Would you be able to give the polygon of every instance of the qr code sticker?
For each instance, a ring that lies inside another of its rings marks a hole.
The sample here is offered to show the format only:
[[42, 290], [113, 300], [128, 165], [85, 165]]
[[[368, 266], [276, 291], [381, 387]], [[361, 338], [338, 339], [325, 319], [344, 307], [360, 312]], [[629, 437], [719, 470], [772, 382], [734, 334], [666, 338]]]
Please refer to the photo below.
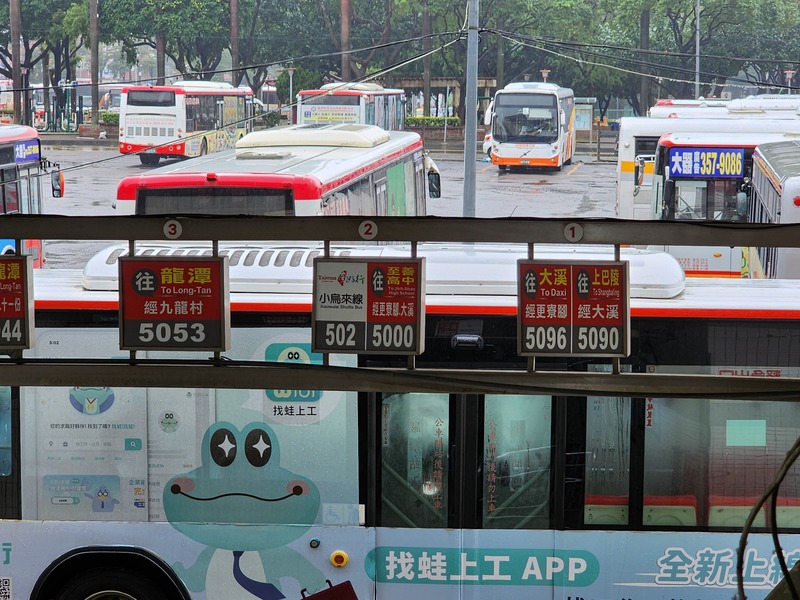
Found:
[[11, 578], [0, 578], [0, 600], [10, 600], [12, 597], [12, 589]]

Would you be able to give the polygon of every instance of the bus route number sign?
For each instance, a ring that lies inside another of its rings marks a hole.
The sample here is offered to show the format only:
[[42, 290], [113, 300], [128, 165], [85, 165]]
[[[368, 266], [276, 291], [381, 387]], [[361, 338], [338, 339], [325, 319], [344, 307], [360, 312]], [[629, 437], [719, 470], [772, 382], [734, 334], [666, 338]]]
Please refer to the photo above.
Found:
[[185, 257], [175, 258], [153, 257], [120, 257], [119, 262], [120, 304], [120, 349], [125, 350], [225, 351], [230, 347], [230, 312], [227, 307], [229, 286], [227, 257]]
[[424, 258], [383, 260], [376, 258], [316, 258], [314, 264], [312, 323], [312, 351], [319, 352], [360, 353], [416, 355], [424, 352]]
[[550, 261], [520, 260], [518, 264], [518, 352], [520, 356], [535, 356], [539, 355], [570, 356], [624, 357], [629, 355], [629, 292], [628, 263], [623, 261], [595, 262]]
[[718, 178], [744, 178], [745, 160], [745, 153], [743, 148], [686, 148], [674, 147], [669, 149], [669, 178], [709, 177]]
[[0, 258], [0, 349], [26, 349], [31, 347], [34, 340], [33, 313], [32, 272], [32, 257], [27, 255], [5, 255]]

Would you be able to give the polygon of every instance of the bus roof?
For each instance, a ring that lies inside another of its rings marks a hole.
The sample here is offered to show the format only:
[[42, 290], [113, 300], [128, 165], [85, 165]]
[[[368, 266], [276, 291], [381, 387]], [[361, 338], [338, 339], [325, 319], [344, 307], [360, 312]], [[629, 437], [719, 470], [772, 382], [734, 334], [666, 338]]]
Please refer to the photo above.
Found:
[[[797, 298], [800, 294], [800, 280], [769, 280], [684, 278], [676, 260], [666, 253], [623, 247], [622, 259], [630, 262], [631, 316], [638, 317], [769, 319], [800, 319]], [[479, 244], [418, 244], [419, 255], [426, 258], [426, 311], [430, 314], [517, 315], [516, 260], [527, 257], [527, 247], [523, 245]], [[220, 253], [229, 257], [231, 304], [232, 311], [256, 310], [278, 312], [309, 312], [311, 308], [312, 268], [314, 257], [323, 256], [323, 246], [286, 243], [280, 244], [221, 246]], [[84, 270], [34, 270], [36, 309], [117, 309], [117, 258], [127, 255], [128, 245], [120, 244], [105, 249], [89, 261]], [[612, 248], [596, 246], [536, 245], [537, 259], [588, 260], [610, 260], [613, 256]], [[335, 245], [330, 248], [331, 257], [357, 256], [393, 258], [410, 256], [410, 247], [406, 245], [375, 246]], [[137, 245], [137, 255], [184, 256], [201, 252], [211, 255], [210, 245], [152, 243], [145, 246]]]
[[759, 144], [756, 149], [756, 154], [762, 158], [782, 179], [789, 177], [800, 175], [800, 143], [795, 140], [791, 141], [776, 141]]
[[34, 128], [29, 126], [14, 124], [0, 124], [0, 142], [5, 142], [20, 141], [34, 139], [39, 139], [39, 132]]
[[[716, 118], [704, 119], [668, 119], [648, 117], [623, 117], [619, 120], [620, 126], [620, 139], [622, 143], [627, 136], [637, 136], [641, 135], [658, 136], [668, 133], [689, 132], [730, 132], [733, 127], [729, 120]], [[800, 119], [792, 118], [783, 118], [779, 116], [771, 119], [751, 119], [743, 117], [736, 120], [735, 129], [740, 132], [800, 132]]]
[[260, 148], [272, 148], [282, 146], [325, 146], [371, 148], [387, 142], [391, 139], [388, 132], [377, 126], [356, 124], [338, 124], [336, 125], [295, 125], [282, 128], [276, 128], [252, 132], [246, 135], [236, 143], [237, 157], [245, 157]]
[[[517, 296], [517, 261], [527, 258], [527, 245], [438, 243], [425, 243], [417, 245], [417, 255], [426, 258], [426, 282], [428, 295]], [[240, 292], [311, 293], [313, 279], [312, 268], [314, 258], [323, 255], [323, 246], [304, 244], [246, 243], [220, 243], [220, 253], [229, 257], [230, 290]], [[672, 256], [664, 252], [623, 247], [620, 258], [629, 262], [631, 297], [673, 297], [682, 291], [685, 284], [684, 272]], [[108, 247], [90, 259], [84, 270], [83, 285], [91, 290], [116, 290], [118, 270], [117, 259], [128, 252], [127, 243]], [[536, 260], [581, 261], [613, 261], [613, 247], [596, 245], [554, 245], [542, 244], [536, 246]], [[406, 244], [364, 245], [332, 246], [331, 256], [402, 258], [411, 256], [411, 247]], [[148, 243], [137, 246], [137, 255], [184, 256], [197, 253], [200, 247], [206, 254], [211, 252], [210, 244], [193, 243], [167, 244]]]
[[683, 147], [687, 146], [708, 147], [754, 147], [763, 143], [800, 139], [800, 130], [793, 132], [721, 132], [717, 133], [711, 132], [691, 132], [669, 133], [661, 136], [658, 144], [669, 147]]

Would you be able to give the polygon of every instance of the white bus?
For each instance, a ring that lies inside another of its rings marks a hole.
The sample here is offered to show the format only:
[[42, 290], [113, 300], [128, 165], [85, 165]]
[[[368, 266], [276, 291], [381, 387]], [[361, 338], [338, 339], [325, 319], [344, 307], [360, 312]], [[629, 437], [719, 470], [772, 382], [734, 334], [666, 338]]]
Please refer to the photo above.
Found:
[[[754, 223], [762, 223], [770, 225], [800, 222], [800, 144], [795, 140], [759, 144], [753, 155], [753, 168], [752, 189], [748, 213], [748, 221]], [[786, 278], [800, 278], [800, 250], [787, 248], [771, 248], [748, 248], [748, 258], [755, 276]]]
[[192, 214], [285, 216], [344, 215], [401, 216], [426, 215], [428, 197], [439, 197], [441, 185], [438, 170], [434, 162], [425, 154], [420, 136], [412, 132], [388, 132], [376, 126], [353, 125], [304, 126], [296, 125], [253, 132], [240, 139], [235, 149], [162, 167], [144, 174], [126, 177], [120, 181], [115, 206], [118, 214]]
[[[747, 223], [752, 222], [750, 213], [753, 173], [753, 154], [756, 146], [764, 143], [800, 139], [798, 133], [725, 132], [719, 133], [671, 133], [660, 137], [655, 155], [651, 203], [653, 220], [679, 220]], [[751, 270], [748, 249], [740, 247], [690, 246], [673, 246], [661, 247], [677, 258], [689, 276], [722, 277], [749, 277], [759, 274]]]
[[706, 119], [688, 118], [622, 117], [620, 121], [618, 145], [616, 215], [623, 219], [652, 219], [651, 194], [653, 163], [658, 142], [662, 135], [670, 133], [722, 133], [734, 130], [743, 133], [787, 133], [800, 132], [800, 119], [791, 110], [779, 113], [770, 113], [770, 118], [751, 118], [745, 115]]
[[[359, 376], [361, 367], [397, 376], [388, 383], [350, 391], [335, 391], [313, 379], [324, 356], [311, 350], [312, 266], [322, 245], [242, 245], [229, 253], [231, 345], [220, 362], [197, 368], [224, 372], [226, 365], [306, 368], [309, 389], [283, 389], [267, 377], [251, 388], [219, 389], [190, 380], [181, 388], [145, 387], [136, 381], [0, 388], [0, 564], [0, 583], [10, 597], [34, 600], [207, 600], [298, 598], [337, 586], [324, 597], [353, 600], [548, 598], [612, 598], [639, 589], [637, 597], [729, 600], [736, 583], [736, 551], [749, 510], [769, 485], [800, 432], [800, 407], [797, 403], [738, 395], [737, 384], [752, 376], [796, 377], [800, 324], [798, 281], [687, 281], [668, 255], [623, 248], [622, 259], [631, 262], [631, 352], [620, 367], [641, 379], [642, 396], [607, 396], [589, 390], [565, 393], [526, 387], [465, 393], [455, 389], [465, 370], [527, 370], [527, 361], [516, 353], [517, 260], [528, 256], [525, 246], [420, 244], [417, 253], [426, 259], [425, 350], [416, 367], [441, 369], [438, 392], [396, 391], [394, 382], [415, 375], [405, 362], [386, 355], [328, 354], [329, 365]], [[35, 274], [36, 340], [24, 360], [119, 362], [123, 367], [131, 356], [119, 350], [118, 256], [129, 249], [104, 254], [82, 271], [41, 270]], [[775, 503], [760, 510], [748, 540], [745, 588], [750, 599], [763, 600], [781, 578], [768, 526], [777, 524], [790, 569], [800, 554], [800, 477], [794, 469], [784, 479]], [[712, 399], [649, 393], [647, 374], [699, 374], [730, 378], [730, 394]], [[562, 378], [608, 373], [609, 362], [561, 357], [537, 360], [537, 369], [559, 370]], [[331, 256], [407, 257], [411, 248], [331, 245]], [[544, 260], [612, 259], [613, 251], [585, 248], [536, 249]], [[165, 352], [146, 352], [139, 360], [164, 360]], [[173, 369], [186, 353], [168, 355]], [[165, 255], [188, 251], [164, 247]]]
[[401, 89], [385, 88], [378, 84], [368, 82], [364, 83], [338, 82], [323, 85], [320, 89], [300, 90], [297, 94], [297, 124], [317, 124], [326, 125], [344, 123], [375, 125], [387, 130], [403, 130], [405, 121], [405, 91]]
[[485, 117], [485, 125], [491, 125], [491, 159], [501, 172], [511, 167], [547, 167], [559, 169], [571, 163], [576, 143], [575, 112], [575, 98], [572, 90], [551, 83], [535, 82], [515, 82], [496, 92]]
[[200, 81], [179, 81], [169, 86], [128, 86], [122, 89], [119, 122], [119, 151], [123, 154], [137, 154], [144, 165], [156, 165], [161, 158], [185, 158], [199, 156], [230, 148], [252, 128], [254, 112], [253, 95], [249, 89], [238, 89], [227, 83]]

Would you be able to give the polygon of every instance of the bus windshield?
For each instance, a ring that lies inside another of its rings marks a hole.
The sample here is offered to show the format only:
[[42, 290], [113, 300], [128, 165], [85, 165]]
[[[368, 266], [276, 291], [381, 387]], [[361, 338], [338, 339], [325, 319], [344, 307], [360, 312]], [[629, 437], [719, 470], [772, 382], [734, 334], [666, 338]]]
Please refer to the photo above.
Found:
[[130, 90], [127, 96], [127, 104], [130, 106], [158, 106], [167, 107], [176, 105], [176, 94], [172, 91], [157, 91], [155, 90], [149, 91]]
[[264, 188], [234, 187], [223, 187], [201, 190], [194, 188], [155, 188], [140, 190], [137, 202], [137, 214], [148, 215], [166, 215], [189, 214], [223, 215], [278, 216], [294, 216], [293, 196], [290, 190], [284, 190]]
[[557, 101], [555, 95], [529, 94], [508, 94], [498, 96], [495, 105], [495, 126], [493, 135], [498, 142], [534, 143], [554, 143], [558, 138], [558, 112]]

